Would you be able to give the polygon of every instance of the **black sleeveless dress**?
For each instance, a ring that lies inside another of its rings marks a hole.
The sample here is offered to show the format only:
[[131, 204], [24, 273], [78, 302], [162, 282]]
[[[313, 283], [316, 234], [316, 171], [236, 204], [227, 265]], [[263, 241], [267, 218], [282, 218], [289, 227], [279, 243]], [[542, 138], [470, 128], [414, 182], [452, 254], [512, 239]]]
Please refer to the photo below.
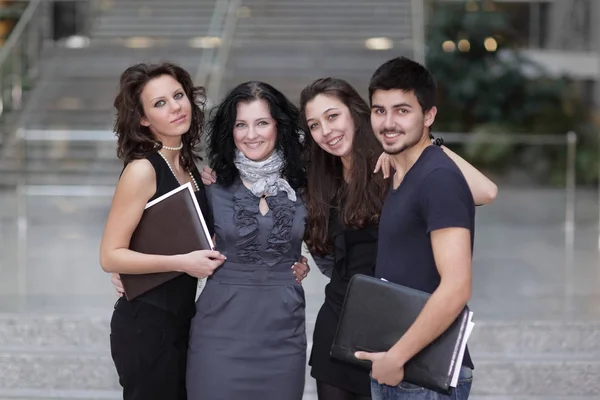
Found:
[[332, 216], [329, 225], [329, 234], [333, 242], [335, 262], [330, 282], [325, 289], [325, 301], [317, 316], [313, 337], [313, 345], [309, 362], [311, 366], [311, 376], [317, 380], [363, 396], [370, 396], [370, 387], [369, 370], [364, 369], [335, 359], [330, 356], [330, 350], [332, 345], [349, 281], [354, 274], [374, 275], [377, 250], [378, 227], [374, 225], [368, 226], [362, 229], [348, 229], [340, 221], [336, 212], [332, 212]]
[[[190, 323], [195, 311], [195, 297], [197, 286], [197, 279], [184, 274], [130, 301], [123, 297], [117, 301], [111, 321], [111, 352], [123, 391], [124, 400], [138, 399], [143, 400], [162, 399], [186, 400], [185, 376]], [[155, 169], [157, 190], [151, 201], [178, 187], [179, 183], [162, 157], [157, 153], [152, 153], [147, 158]], [[195, 194], [211, 235], [214, 231], [214, 224], [205, 191], [198, 172], [195, 168], [192, 172], [200, 189]]]

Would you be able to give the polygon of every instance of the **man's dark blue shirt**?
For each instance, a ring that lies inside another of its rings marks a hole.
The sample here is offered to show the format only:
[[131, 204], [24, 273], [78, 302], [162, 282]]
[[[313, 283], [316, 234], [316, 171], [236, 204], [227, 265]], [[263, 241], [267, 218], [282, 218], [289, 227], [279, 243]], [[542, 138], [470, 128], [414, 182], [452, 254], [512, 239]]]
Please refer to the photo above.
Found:
[[[440, 282], [440, 276], [435, 264], [430, 235], [432, 231], [447, 228], [467, 228], [471, 234], [471, 247], [473, 249], [475, 209], [472, 194], [464, 177], [454, 162], [438, 146], [428, 146], [407, 173], [397, 190], [391, 189], [385, 201], [380, 219], [378, 249], [375, 276], [405, 286], [431, 293], [436, 290]], [[467, 350], [462, 364], [474, 368]]]

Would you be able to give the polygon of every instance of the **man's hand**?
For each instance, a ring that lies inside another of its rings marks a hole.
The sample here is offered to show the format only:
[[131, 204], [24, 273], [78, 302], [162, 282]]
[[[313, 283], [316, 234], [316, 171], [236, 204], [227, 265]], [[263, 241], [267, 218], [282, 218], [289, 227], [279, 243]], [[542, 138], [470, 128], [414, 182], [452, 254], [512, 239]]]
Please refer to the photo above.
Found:
[[115, 273], [111, 273], [111, 282], [115, 287], [116, 296], [121, 297], [124, 295], [124, 288], [119, 274]]
[[310, 268], [307, 262], [308, 261], [305, 256], [301, 256], [300, 260], [297, 262], [292, 266], [293, 274], [299, 284], [307, 276], [310, 271]]
[[201, 179], [204, 185], [208, 186], [214, 183], [216, 183], [216, 175], [214, 171], [209, 167], [205, 165], [200, 173]]
[[371, 374], [372, 378], [380, 384], [384, 384], [390, 386], [396, 386], [400, 384], [404, 377], [404, 370], [403, 365], [401, 365], [387, 352], [371, 353], [359, 351], [354, 354], [359, 359], [372, 361], [372, 370]]

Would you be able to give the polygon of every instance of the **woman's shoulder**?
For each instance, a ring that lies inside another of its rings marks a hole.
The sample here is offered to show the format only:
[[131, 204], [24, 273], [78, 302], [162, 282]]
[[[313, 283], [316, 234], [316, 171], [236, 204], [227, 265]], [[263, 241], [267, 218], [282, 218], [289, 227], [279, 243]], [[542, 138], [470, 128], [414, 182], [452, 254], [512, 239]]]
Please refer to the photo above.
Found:
[[225, 186], [219, 183], [213, 183], [209, 185], [204, 185], [207, 195], [211, 200], [217, 200], [217, 203], [233, 199], [234, 190], [233, 186], [236, 184]]
[[129, 180], [130, 179], [143, 181], [148, 180], [154, 180], [156, 177], [156, 172], [154, 166], [147, 158], [143, 158], [130, 161], [124, 168], [123, 173], [122, 171], [121, 179]]

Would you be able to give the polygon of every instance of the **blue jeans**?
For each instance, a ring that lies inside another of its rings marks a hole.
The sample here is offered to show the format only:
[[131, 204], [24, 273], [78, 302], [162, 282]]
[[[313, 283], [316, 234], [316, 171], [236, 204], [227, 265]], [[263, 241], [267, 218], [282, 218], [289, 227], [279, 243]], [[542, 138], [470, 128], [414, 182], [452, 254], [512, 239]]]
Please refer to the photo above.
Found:
[[472, 370], [462, 366], [460, 373], [457, 387], [452, 390], [452, 394], [448, 396], [405, 382], [401, 382], [398, 386], [394, 387], [380, 384], [371, 378], [371, 390], [372, 400], [467, 400], [469, 396], [473, 379]]

